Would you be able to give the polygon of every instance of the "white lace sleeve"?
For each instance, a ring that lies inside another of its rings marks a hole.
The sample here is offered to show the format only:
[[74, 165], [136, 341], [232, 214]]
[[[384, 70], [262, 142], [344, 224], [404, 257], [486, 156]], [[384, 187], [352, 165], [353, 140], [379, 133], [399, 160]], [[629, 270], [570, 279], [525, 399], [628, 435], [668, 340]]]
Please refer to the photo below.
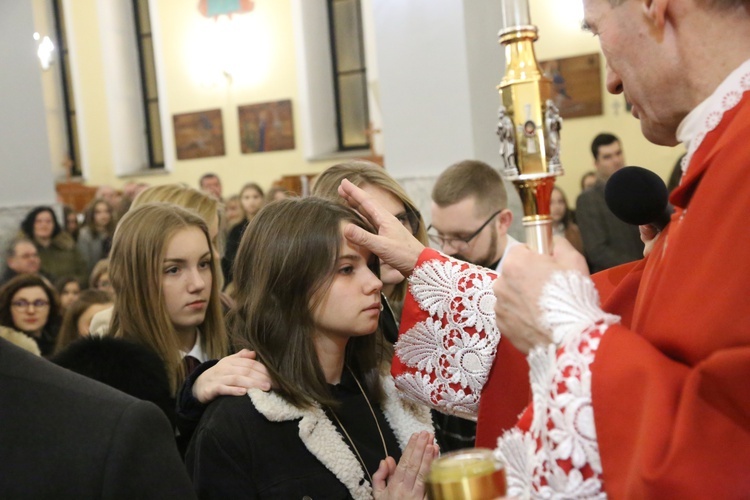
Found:
[[578, 272], [566, 271], [554, 273], [544, 288], [540, 299], [541, 323], [552, 331], [553, 344], [533, 349], [528, 355], [533, 398], [531, 420], [504, 434], [499, 440], [495, 455], [505, 463], [508, 480], [508, 496], [523, 498], [606, 498], [602, 482], [602, 470], [595, 430], [591, 391], [591, 374], [590, 367], [602, 336], [610, 325], [619, 322], [619, 317], [605, 313], [600, 309], [598, 294], [592, 281]]
[[[494, 308], [496, 299], [491, 287], [497, 275], [486, 269], [452, 260], [442, 260], [442, 258], [427, 261], [417, 268], [409, 279], [410, 292], [422, 311], [426, 312], [425, 318], [418, 320], [400, 335], [396, 347], [396, 356], [409, 369], [396, 376], [396, 386], [409, 397], [444, 412], [476, 420], [481, 391], [487, 381], [501, 335], [496, 326]], [[410, 320], [402, 318], [402, 323]]]

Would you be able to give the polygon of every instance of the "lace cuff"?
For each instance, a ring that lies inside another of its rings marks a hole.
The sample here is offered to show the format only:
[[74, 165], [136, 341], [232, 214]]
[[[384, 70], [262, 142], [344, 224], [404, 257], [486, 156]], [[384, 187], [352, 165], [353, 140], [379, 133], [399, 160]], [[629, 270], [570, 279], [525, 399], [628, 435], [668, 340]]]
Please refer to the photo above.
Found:
[[476, 420], [481, 391], [487, 381], [497, 350], [500, 334], [496, 327], [494, 308], [496, 299], [491, 287], [497, 275], [486, 269], [450, 259], [436, 252], [437, 258], [425, 262], [416, 268], [409, 280], [409, 291], [424, 315], [401, 334], [395, 348], [396, 355], [407, 370], [395, 376], [396, 386], [410, 398], [444, 412]]
[[608, 314], [601, 310], [599, 306], [599, 295], [592, 280], [577, 271], [559, 271], [552, 274], [550, 278], [544, 286], [539, 300], [540, 320], [542, 326], [552, 332], [552, 341], [557, 346], [563, 345], [568, 339], [578, 336], [583, 331], [592, 325], [601, 323], [608, 325], [619, 323], [619, 316]]
[[591, 392], [591, 366], [601, 338], [611, 324], [619, 322], [619, 317], [605, 313], [598, 306], [598, 295], [592, 281], [578, 272], [567, 271], [555, 273], [544, 287], [540, 301], [542, 324], [551, 330], [554, 344], [536, 347], [528, 354], [533, 401], [529, 419], [523, 421], [514, 429], [505, 433], [498, 443], [495, 456], [506, 464], [508, 479], [508, 496], [551, 498], [607, 498], [603, 491], [602, 470], [595, 428]]

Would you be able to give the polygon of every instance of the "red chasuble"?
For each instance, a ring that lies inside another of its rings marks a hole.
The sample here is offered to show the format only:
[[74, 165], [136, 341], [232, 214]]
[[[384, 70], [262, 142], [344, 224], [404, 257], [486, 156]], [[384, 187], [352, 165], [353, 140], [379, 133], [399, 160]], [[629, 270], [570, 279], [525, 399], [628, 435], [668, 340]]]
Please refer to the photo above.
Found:
[[[748, 498], [750, 494], [750, 227], [750, 92], [745, 93], [741, 103], [724, 114], [719, 126], [709, 133], [693, 156], [685, 177], [670, 199], [678, 210], [645, 263], [641, 280], [625, 277], [619, 286], [607, 291], [602, 309], [632, 318], [607, 330], [592, 365], [594, 414], [607, 493], [614, 498]], [[608, 282], [608, 271], [596, 275], [597, 284]]]

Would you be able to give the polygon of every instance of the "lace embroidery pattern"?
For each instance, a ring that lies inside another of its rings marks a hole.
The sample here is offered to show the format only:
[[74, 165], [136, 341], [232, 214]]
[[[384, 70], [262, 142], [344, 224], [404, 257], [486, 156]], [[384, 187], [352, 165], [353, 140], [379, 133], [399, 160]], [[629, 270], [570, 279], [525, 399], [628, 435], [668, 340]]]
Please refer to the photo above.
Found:
[[683, 174], [686, 172], [694, 153], [698, 150], [706, 136], [720, 124], [725, 113], [735, 107], [741, 101], [743, 93], [750, 90], [750, 71], [741, 76], [737, 82], [729, 88], [721, 98], [716, 98], [712, 103], [712, 107], [716, 108], [706, 116], [703, 128], [690, 142], [689, 148], [686, 155], [683, 159], [681, 165]]
[[396, 377], [396, 386], [414, 399], [448, 413], [474, 418], [478, 410], [480, 393], [487, 380], [495, 356], [500, 335], [495, 323], [494, 307], [496, 299], [491, 287], [496, 275], [483, 268], [436, 259], [425, 262], [415, 270], [409, 280], [411, 293], [421, 308], [431, 316], [415, 324], [400, 336], [395, 349], [397, 357], [411, 370]]
[[499, 440], [495, 454], [506, 466], [509, 497], [533, 498], [606, 498], [603, 488], [601, 463], [596, 435], [591, 394], [591, 366], [601, 338], [611, 324], [619, 323], [619, 317], [604, 313], [598, 306], [598, 295], [591, 280], [574, 271], [554, 273], [544, 288], [540, 301], [543, 325], [552, 330], [555, 343], [532, 350], [528, 355], [533, 398], [530, 423], [525, 429], [520, 425], [504, 434]]

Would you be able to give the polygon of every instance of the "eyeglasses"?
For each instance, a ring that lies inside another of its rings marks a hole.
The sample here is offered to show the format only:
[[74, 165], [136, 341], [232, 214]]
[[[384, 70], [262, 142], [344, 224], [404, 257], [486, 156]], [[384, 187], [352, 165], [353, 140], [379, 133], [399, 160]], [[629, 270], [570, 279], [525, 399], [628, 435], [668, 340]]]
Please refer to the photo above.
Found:
[[441, 247], [446, 245], [450, 245], [454, 248], [466, 248], [473, 239], [478, 236], [481, 232], [502, 210], [498, 210], [489, 217], [477, 230], [467, 237], [447, 237], [443, 236], [438, 233], [430, 233], [431, 225], [428, 228], [428, 238], [435, 244]]
[[39, 299], [32, 302], [26, 301], [28, 300], [20, 300], [14, 301], [10, 304], [14, 307], [18, 309], [28, 309], [31, 305], [36, 309], [46, 308], [50, 305], [49, 301]]
[[395, 215], [396, 219], [407, 229], [411, 232], [413, 236], [417, 235], [420, 225], [421, 215], [418, 211], [411, 209], [407, 207], [406, 211]]
[[26, 260], [31, 259], [38, 259], [39, 257], [38, 253], [25, 253], [16, 255], [14, 256], [17, 258]]

